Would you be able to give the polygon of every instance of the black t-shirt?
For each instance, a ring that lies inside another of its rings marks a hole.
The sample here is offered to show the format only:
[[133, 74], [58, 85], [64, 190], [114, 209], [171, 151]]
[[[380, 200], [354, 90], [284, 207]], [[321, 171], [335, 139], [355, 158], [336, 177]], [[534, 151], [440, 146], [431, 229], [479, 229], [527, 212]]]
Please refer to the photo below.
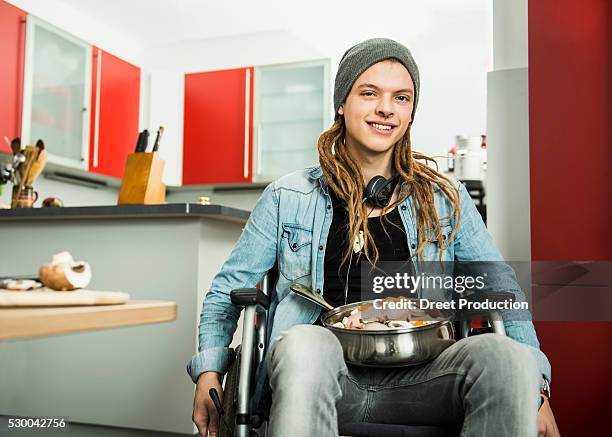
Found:
[[[345, 288], [349, 258], [345, 263], [341, 264], [348, 242], [348, 212], [345, 204], [330, 187], [329, 191], [333, 207], [333, 217], [328, 236], [324, 262], [324, 298], [335, 307], [349, 303], [361, 301], [361, 260], [367, 261], [363, 252], [353, 253], [348, 280], [349, 285], [346, 302], [345, 301]], [[382, 223], [383, 217], [368, 217], [368, 228], [375, 242], [379, 252], [379, 261], [405, 261], [409, 259], [410, 255], [406, 234], [398, 209], [395, 208], [386, 215], [391, 223], [385, 221], [384, 226], [387, 231], [386, 235]], [[371, 211], [369, 205], [367, 211]]]

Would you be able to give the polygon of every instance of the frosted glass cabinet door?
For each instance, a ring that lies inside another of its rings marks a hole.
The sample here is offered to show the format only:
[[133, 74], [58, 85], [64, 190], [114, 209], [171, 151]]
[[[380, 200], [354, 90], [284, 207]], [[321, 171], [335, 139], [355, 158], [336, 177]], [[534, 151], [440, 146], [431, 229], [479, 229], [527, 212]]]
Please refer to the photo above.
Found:
[[34, 17], [30, 17], [27, 24], [24, 96], [23, 133], [25, 144], [33, 144], [39, 138], [44, 141], [49, 153], [49, 161], [78, 168], [87, 168], [87, 140], [89, 131], [88, 112], [90, 94], [91, 46]]
[[329, 85], [329, 60], [256, 68], [255, 79], [255, 107], [254, 182], [266, 182], [288, 173], [318, 163], [316, 143], [319, 136], [324, 129], [328, 127]]

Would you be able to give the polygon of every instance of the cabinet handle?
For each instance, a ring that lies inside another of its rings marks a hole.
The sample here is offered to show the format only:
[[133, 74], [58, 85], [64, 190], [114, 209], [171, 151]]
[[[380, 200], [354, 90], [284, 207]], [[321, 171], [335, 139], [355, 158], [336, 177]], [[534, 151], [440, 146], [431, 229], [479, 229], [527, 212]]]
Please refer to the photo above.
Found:
[[243, 175], [246, 180], [249, 174], [249, 135], [250, 113], [250, 69], [248, 68], [244, 71], [246, 72], [245, 79], [245, 126], [244, 149], [244, 162]]
[[96, 56], [97, 60], [96, 67], [96, 90], [95, 109], [94, 132], [94, 139], [93, 162], [93, 167], [96, 168], [98, 167], [99, 141], [99, 128], [100, 106], [101, 73], [102, 53], [100, 49], [97, 49], [97, 52]]
[[256, 142], [257, 149], [257, 176], [261, 176], [262, 161], [262, 153], [261, 132], [261, 126], [257, 126], [257, 144]]
[[18, 60], [19, 69], [21, 74], [18, 75], [18, 89], [19, 99], [17, 104], [19, 117], [16, 117], [16, 124], [15, 128], [16, 136], [22, 136], [22, 124], [21, 126], [23, 111], [24, 89], [25, 63], [26, 44], [27, 20], [26, 16], [20, 16], [19, 20], [18, 43], [19, 47]]

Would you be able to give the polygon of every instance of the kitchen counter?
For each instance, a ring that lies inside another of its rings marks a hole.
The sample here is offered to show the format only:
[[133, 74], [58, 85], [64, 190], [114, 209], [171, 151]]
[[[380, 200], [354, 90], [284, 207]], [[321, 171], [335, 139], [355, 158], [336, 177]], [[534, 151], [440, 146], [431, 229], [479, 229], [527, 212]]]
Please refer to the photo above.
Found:
[[105, 218], [112, 219], [135, 218], [178, 218], [182, 217], [195, 218], [204, 218], [245, 223], [249, 216], [249, 211], [220, 205], [203, 205], [192, 203], [174, 203], [172, 204], [148, 205], [122, 205], [46, 208], [29, 208], [0, 210], [0, 221], [15, 220], [77, 219], [96, 219]]
[[88, 331], [171, 321], [176, 320], [176, 303], [167, 301], [131, 300], [124, 304], [53, 307], [30, 307], [0, 308], [0, 340], [11, 340]]
[[[0, 211], [0, 240], [4, 249], [0, 262], [0, 276], [34, 274], [58, 252], [69, 251], [75, 259], [90, 262], [93, 278], [88, 288], [96, 290], [128, 290], [132, 300], [174, 301], [179, 309], [174, 322], [120, 327], [44, 337], [0, 341], [0, 361], [4, 378], [0, 378], [0, 411], [4, 414], [19, 416], [70, 416], [71, 421], [90, 425], [87, 436], [112, 435], [108, 429], [124, 428], [143, 429], [193, 436], [196, 430], [191, 420], [194, 386], [184, 367], [197, 350], [199, 317], [204, 296], [239, 238], [249, 211], [216, 205], [181, 204], [43, 208]], [[241, 332], [239, 327], [233, 345], [239, 344]]]

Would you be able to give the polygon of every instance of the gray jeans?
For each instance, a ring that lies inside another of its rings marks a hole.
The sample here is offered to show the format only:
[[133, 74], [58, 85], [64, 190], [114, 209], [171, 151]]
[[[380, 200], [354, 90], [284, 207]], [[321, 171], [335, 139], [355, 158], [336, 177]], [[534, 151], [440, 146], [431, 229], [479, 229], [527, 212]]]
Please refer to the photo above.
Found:
[[298, 325], [285, 332], [272, 348], [268, 368], [273, 401], [270, 414], [269, 437], [337, 437], [339, 423], [363, 422], [410, 425], [428, 425], [463, 424], [461, 436], [535, 437], [539, 400], [540, 376], [534, 359], [527, 348], [514, 340], [495, 334], [485, 334], [461, 340], [448, 348], [432, 361], [420, 366], [397, 368], [366, 368], [345, 364], [338, 339], [328, 330], [320, 326]]

